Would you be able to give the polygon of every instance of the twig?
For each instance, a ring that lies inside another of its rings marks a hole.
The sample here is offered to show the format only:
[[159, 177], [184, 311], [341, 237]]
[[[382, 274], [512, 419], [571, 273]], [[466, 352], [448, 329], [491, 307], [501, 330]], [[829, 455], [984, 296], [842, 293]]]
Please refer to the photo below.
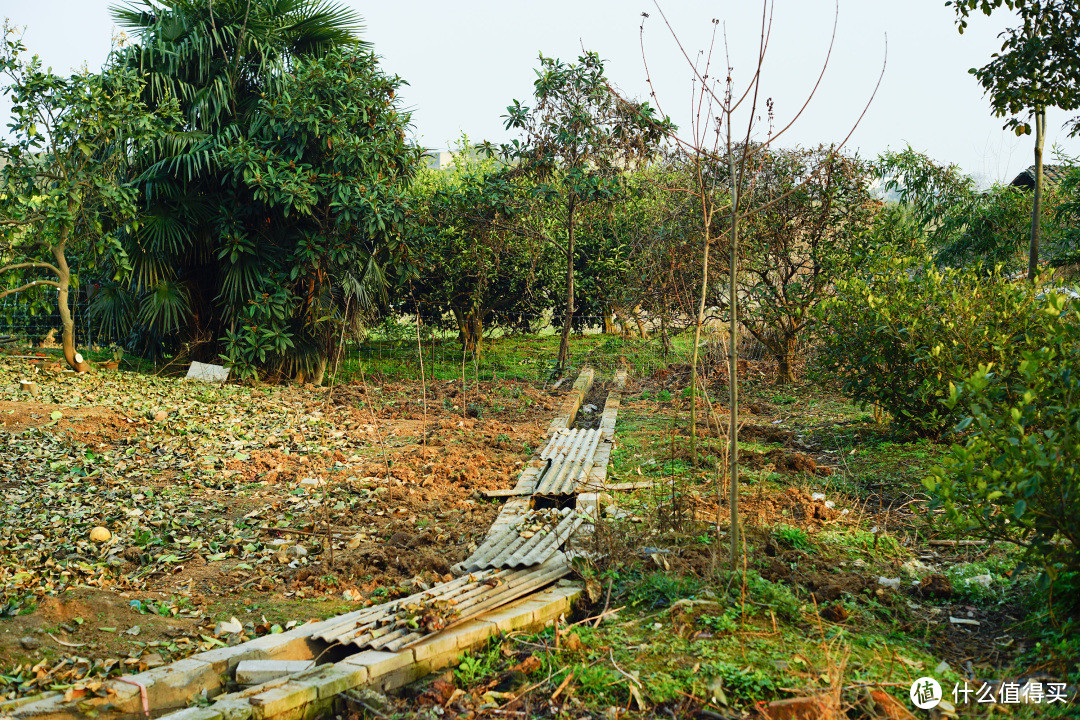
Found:
[[612, 664], [617, 671], [640, 688], [641, 684], [639, 680], [628, 674], [619, 667], [614, 658], [613, 651], [609, 646], [609, 654]]
[[568, 629], [592, 621], [597, 621], [607, 616], [617, 613], [625, 608], [625, 606], [620, 606], [620, 607], [608, 610], [605, 607], [605, 611], [599, 615], [580, 620], [568, 626]]
[[[267, 532], [274, 531], [284, 533], [288, 533], [311, 536], [329, 536], [330, 532], [329, 527], [326, 531], [314, 530], [312, 531], [295, 528], [266, 526], [261, 526], [259, 530]], [[334, 538], [343, 539], [347, 536], [334, 533]]]
[[933, 546], [946, 546], [950, 547], [961, 546], [979, 546], [984, 545], [988, 542], [985, 540], [929, 540], [926, 544]]
[[390, 720], [389, 716], [372, 707], [358, 697], [350, 691], [345, 691], [341, 694], [351, 701], [356, 703], [361, 706], [369, 712], [374, 715], [385, 720]]
[[552, 695], [550, 699], [553, 703], [569, 683], [575, 676], [575, 674], [572, 670], [564, 679], [556, 689]]
[[80, 647], [84, 647], [88, 645], [88, 643], [73, 643], [61, 640], [57, 638], [49, 632], [45, 633], [56, 642], [61, 645], [67, 647], [76, 648]]
[[592, 627], [597, 628], [607, 611], [610, 605], [611, 594], [613, 583], [613, 579], [609, 579], [609, 582], [607, 590], [605, 604], [603, 609], [599, 616], [597, 616], [596, 620]]

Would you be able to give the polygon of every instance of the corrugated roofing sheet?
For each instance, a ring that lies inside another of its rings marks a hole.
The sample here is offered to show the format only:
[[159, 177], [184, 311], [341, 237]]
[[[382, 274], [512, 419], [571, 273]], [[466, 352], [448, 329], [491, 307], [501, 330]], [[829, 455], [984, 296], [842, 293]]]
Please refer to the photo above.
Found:
[[559, 446], [556, 453], [550, 457], [551, 464], [543, 470], [534, 490], [534, 494], [549, 496], [574, 494], [576, 485], [586, 478], [591, 470], [596, 449], [602, 437], [602, 433], [596, 429], [573, 430], [565, 446]]
[[570, 572], [569, 564], [561, 556], [539, 566], [521, 570], [486, 570], [437, 585], [427, 591], [371, 608], [362, 614], [313, 636], [326, 642], [389, 651], [400, 650], [442, 630], [459, 624], [512, 601], [552, 583]]
[[560, 549], [583, 521], [581, 514], [568, 508], [533, 510], [526, 513], [516, 522], [500, 530], [489, 533], [484, 542], [469, 558], [453, 568], [454, 572], [470, 572], [490, 568], [503, 568], [525, 567], [543, 563]]

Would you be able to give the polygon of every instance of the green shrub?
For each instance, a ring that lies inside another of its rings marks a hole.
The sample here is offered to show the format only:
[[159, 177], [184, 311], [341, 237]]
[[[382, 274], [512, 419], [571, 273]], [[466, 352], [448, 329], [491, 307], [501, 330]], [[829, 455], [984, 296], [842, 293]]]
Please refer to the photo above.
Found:
[[819, 379], [839, 379], [843, 391], [864, 407], [875, 405], [889, 413], [898, 425], [930, 436], [939, 435], [957, 421], [960, 413], [942, 403], [948, 396], [949, 384], [971, 375], [982, 364], [992, 363], [1007, 374], [1016, 364], [1024, 336], [1031, 333], [1040, 323], [1035, 294], [1027, 283], [1013, 283], [996, 272], [984, 276], [974, 269], [936, 268], [928, 254], [906, 255], [885, 245], [858, 275], [838, 281], [835, 294], [819, 315], [818, 333], [821, 343], [817, 373]]
[[956, 428], [965, 435], [925, 482], [952, 521], [964, 530], [991, 539], [1008, 540], [1026, 549], [1028, 558], [1045, 568], [1044, 580], [1052, 580], [1060, 570], [1080, 571], [1080, 555], [1076, 544], [1080, 541], [1080, 310], [1074, 301], [1069, 308], [1065, 297], [1052, 294], [1041, 303], [1042, 334], [1030, 336], [1015, 373], [999, 375], [992, 366], [983, 366], [952, 390], [946, 406], [966, 414]]

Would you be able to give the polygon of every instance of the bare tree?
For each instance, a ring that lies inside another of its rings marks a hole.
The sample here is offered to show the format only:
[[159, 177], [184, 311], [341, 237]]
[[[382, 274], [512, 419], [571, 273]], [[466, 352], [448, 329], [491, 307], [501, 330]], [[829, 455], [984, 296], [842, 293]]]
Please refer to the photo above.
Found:
[[[752, 75], [744, 87], [736, 83], [726, 36], [719, 21], [714, 18], [712, 39], [708, 48], [692, 59], [657, 2], [655, 7], [693, 72], [694, 117], [689, 138], [669, 131], [668, 136], [692, 159], [694, 186], [686, 189], [698, 198], [701, 213], [702, 279], [695, 325], [690, 391], [691, 414], [691, 463], [696, 462], [698, 348], [706, 310], [711, 246], [728, 235], [728, 286], [727, 290], [729, 397], [728, 455], [730, 531], [730, 563], [735, 569], [740, 557], [738, 456], [738, 418], [739, 236], [744, 221], [774, 205], [798, 189], [801, 184], [767, 200], [756, 200], [754, 189], [759, 180], [765, 152], [794, 125], [816, 93], [827, 68], [836, 36], [835, 18], [826, 56], [814, 85], [790, 121], [775, 130], [772, 98], [763, 98], [762, 72], [773, 21], [773, 0], [762, 0], [759, 49]], [[663, 116], [663, 107], [653, 85], [644, 46], [644, 21], [641, 27], [642, 54], [652, 97]], [[862, 119], [882, 80], [879, 76], [878, 84], [844, 140], [832, 149], [837, 154]], [[722, 39], [726, 72], [714, 76], [714, 53]], [[756, 139], [763, 129], [765, 138]], [[719, 218], [725, 218], [723, 230]], [[812, 181], [813, 173], [803, 183]]]

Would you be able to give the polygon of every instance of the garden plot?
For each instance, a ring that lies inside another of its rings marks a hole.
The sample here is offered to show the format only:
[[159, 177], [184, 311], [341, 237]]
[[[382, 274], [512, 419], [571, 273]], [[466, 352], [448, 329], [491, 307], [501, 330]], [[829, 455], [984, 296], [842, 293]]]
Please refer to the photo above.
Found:
[[[288, 624], [410, 594], [449, 578], [450, 566], [474, 552], [499, 509], [480, 492], [508, 486], [523, 467], [523, 458], [542, 442], [547, 421], [562, 397], [516, 382], [382, 384], [372, 381], [335, 388], [218, 386], [115, 372], [81, 375], [45, 370], [21, 360], [0, 360], [0, 478], [7, 502], [0, 511], [0, 584], [3, 594], [0, 664], [12, 669], [7, 694], [27, 694], [59, 682], [140, 669], [223, 644], [287, 628]], [[18, 380], [31, 374], [39, 386], [37, 396], [20, 395]], [[236, 616], [243, 631], [230, 633], [217, 622]], [[107, 530], [107, 541], [91, 540], [95, 527]]]

